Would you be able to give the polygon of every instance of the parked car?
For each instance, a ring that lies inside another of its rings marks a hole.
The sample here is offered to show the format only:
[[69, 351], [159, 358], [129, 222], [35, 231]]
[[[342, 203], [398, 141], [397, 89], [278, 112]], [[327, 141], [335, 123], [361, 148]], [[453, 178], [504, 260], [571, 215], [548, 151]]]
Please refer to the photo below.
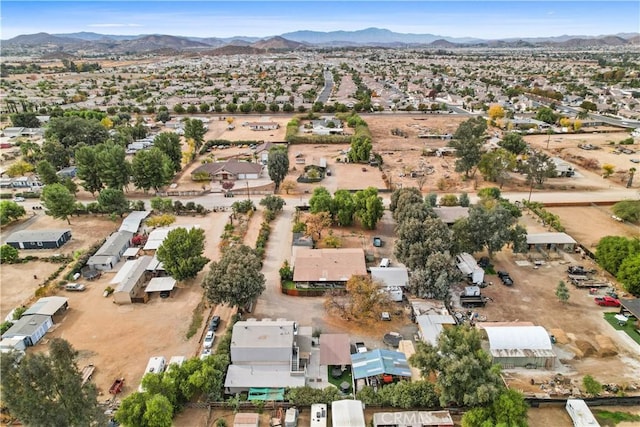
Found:
[[220, 321], [220, 316], [216, 316], [213, 316], [210, 322], [209, 327], [209, 331], [216, 331], [219, 325]]
[[23, 197], [17, 196], [13, 198], [13, 201], [16, 202], [25, 202], [25, 198]]
[[83, 291], [87, 288], [86, 287], [84, 284], [76, 283], [70, 283], [65, 285], [65, 290], [68, 291], [74, 291], [78, 292]]
[[211, 355], [211, 349], [204, 349], [200, 356], [200, 359], [203, 360], [209, 356]]
[[215, 332], [213, 331], [208, 331], [203, 342], [203, 346], [205, 349], [209, 349], [212, 347], [215, 340]]
[[504, 285], [508, 286], [512, 286], [514, 283], [508, 272], [504, 271], [498, 271], [497, 274], [498, 276], [501, 280]]
[[386, 321], [391, 321], [391, 316], [389, 312], [382, 312], [381, 315], [381, 320]]
[[594, 298], [594, 301], [597, 305], [602, 306], [618, 307], [621, 305], [619, 300], [610, 296], [598, 296]]

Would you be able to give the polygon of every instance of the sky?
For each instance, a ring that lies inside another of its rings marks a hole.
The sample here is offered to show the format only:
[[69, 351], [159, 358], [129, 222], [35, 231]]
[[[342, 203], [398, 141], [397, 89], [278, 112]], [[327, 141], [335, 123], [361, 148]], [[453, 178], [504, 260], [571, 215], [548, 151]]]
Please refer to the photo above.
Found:
[[372, 27], [383, 28], [402, 33], [432, 34], [450, 37], [470, 37], [488, 39], [569, 35], [605, 35], [626, 32], [640, 32], [640, 0], [612, 1], [585, 0], [555, 1], [524, 1], [514, 0], [490, 1], [424, 0], [402, 1], [330, 1], [308, 0], [272, 1], [219, 1], [215, 0], [187, 1], [131, 1], [121, 0], [99, 1], [22, 1], [2, 0], [0, 4], [0, 39], [8, 39], [21, 34], [91, 32], [120, 35], [159, 34], [198, 37], [223, 37], [242, 36], [265, 37], [301, 30], [324, 31], [352, 31]]

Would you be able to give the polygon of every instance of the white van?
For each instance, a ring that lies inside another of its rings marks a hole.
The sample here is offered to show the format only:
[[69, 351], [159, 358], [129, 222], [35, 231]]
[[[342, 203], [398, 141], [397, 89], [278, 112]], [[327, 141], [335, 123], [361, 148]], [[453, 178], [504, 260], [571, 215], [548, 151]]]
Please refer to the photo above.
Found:
[[390, 260], [387, 258], [382, 258], [379, 265], [380, 268], [386, 268], [390, 266]]

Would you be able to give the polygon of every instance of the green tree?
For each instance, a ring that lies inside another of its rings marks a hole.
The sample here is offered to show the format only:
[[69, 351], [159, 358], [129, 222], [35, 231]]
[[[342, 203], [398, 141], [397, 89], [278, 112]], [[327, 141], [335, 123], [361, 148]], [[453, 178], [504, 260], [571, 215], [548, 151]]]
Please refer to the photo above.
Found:
[[602, 392], [603, 388], [602, 384], [595, 380], [591, 375], [587, 375], [583, 377], [582, 385], [584, 389], [587, 394], [593, 397], [598, 396]]
[[103, 213], [118, 214], [121, 218], [123, 214], [129, 210], [129, 203], [122, 190], [113, 188], [107, 188], [100, 191], [97, 200]]
[[171, 117], [169, 111], [165, 110], [160, 110], [156, 115], [155, 121], [161, 121], [159, 122], [165, 123], [171, 119]]
[[636, 296], [640, 296], [640, 252], [627, 257], [621, 264], [618, 270], [616, 277], [623, 285], [626, 291]]
[[192, 139], [195, 143], [195, 151], [198, 152], [202, 146], [206, 132], [207, 131], [202, 121], [198, 119], [187, 119], [184, 124], [184, 135], [185, 139]]
[[565, 303], [569, 300], [570, 296], [569, 290], [566, 284], [562, 279], [558, 284], [556, 288], [555, 293], [559, 300], [563, 303]]
[[62, 169], [70, 165], [70, 155], [72, 148], [66, 148], [61, 143], [56, 140], [47, 140], [43, 142], [41, 149], [41, 155], [42, 159], [49, 161], [56, 170]]
[[171, 161], [175, 172], [179, 172], [182, 167], [182, 152], [179, 135], [173, 132], [163, 132], [154, 137], [154, 146], [167, 155]]
[[477, 252], [486, 248], [490, 257], [496, 252], [501, 250], [507, 243], [512, 243], [516, 252], [523, 251], [522, 243], [527, 230], [517, 224], [517, 218], [511, 210], [501, 204], [493, 206], [476, 205], [469, 208], [469, 217], [460, 219], [453, 226], [454, 237], [457, 247], [456, 253], [463, 252]]
[[552, 108], [546, 107], [542, 107], [538, 109], [535, 117], [536, 119], [544, 122], [550, 124], [555, 124], [560, 116], [554, 112]]
[[12, 121], [12, 126], [17, 127], [33, 128], [37, 128], [41, 127], [41, 123], [37, 117], [35, 112], [22, 112], [20, 113], [15, 113], [10, 115], [11, 123]]
[[402, 205], [405, 204], [421, 203], [423, 202], [422, 195], [419, 189], [415, 187], [403, 187], [394, 191], [391, 195], [389, 208], [393, 215], [395, 220], [395, 213], [397, 209], [402, 209]]
[[132, 170], [132, 166], [126, 159], [126, 153], [124, 147], [111, 143], [105, 143], [96, 147], [96, 163], [98, 167], [98, 174], [101, 181], [109, 188], [120, 190], [127, 187], [130, 181]]
[[94, 147], [86, 146], [82, 146], [75, 151], [75, 160], [77, 169], [76, 174], [77, 178], [82, 180], [81, 184], [83, 188], [91, 193], [92, 195], [100, 191], [103, 187], [103, 183], [100, 177], [101, 172], [101, 168], [97, 158], [97, 151]]
[[448, 251], [444, 252], [436, 252], [429, 255], [424, 266], [420, 266], [411, 272], [409, 280], [409, 287], [414, 295], [441, 300], [447, 300], [450, 286], [459, 282], [462, 278], [460, 271], [457, 267], [454, 259]]
[[0, 246], [0, 263], [12, 263], [18, 260], [19, 256], [19, 250], [7, 244], [3, 244], [5, 245]]
[[232, 113], [232, 114], [236, 112], [238, 108], [237, 104], [232, 102], [233, 103], [228, 103], [225, 108], [227, 112]]
[[421, 268], [425, 266], [430, 255], [435, 253], [448, 251], [452, 245], [452, 233], [445, 223], [438, 218], [432, 218], [430, 217], [422, 221], [415, 219], [409, 219], [397, 225], [396, 230], [397, 240], [394, 249], [394, 254], [399, 261], [412, 270]]
[[370, 137], [362, 135], [352, 137], [350, 148], [351, 148], [348, 154], [349, 161], [354, 162], [365, 162], [369, 161], [370, 155], [372, 148], [372, 143]]
[[510, 132], [505, 135], [498, 145], [504, 149], [516, 155], [524, 154], [527, 149], [527, 145], [523, 138], [521, 134], [516, 132]]
[[254, 250], [244, 245], [235, 245], [225, 250], [219, 262], [212, 262], [209, 270], [202, 283], [208, 301], [215, 304], [224, 303], [239, 307], [244, 307], [256, 299], [265, 289], [265, 278], [261, 271], [261, 261]]
[[47, 126], [45, 133], [45, 140], [53, 139], [58, 141], [65, 147], [74, 150], [81, 144], [96, 145], [105, 142], [109, 137], [107, 129], [96, 119], [87, 119], [76, 116], [65, 116], [61, 117], [52, 117]]
[[384, 214], [384, 207], [382, 199], [378, 194], [377, 188], [369, 187], [366, 189], [357, 191], [353, 196], [353, 199], [355, 207], [355, 216], [360, 222], [365, 229], [375, 229], [377, 222], [381, 219]]
[[26, 214], [24, 207], [13, 201], [4, 200], [0, 202], [0, 225], [5, 225], [13, 221], [18, 219]]
[[467, 193], [466, 192], [462, 192], [459, 198], [459, 205], [462, 207], [469, 207], [470, 203], [470, 199]]
[[499, 183], [501, 188], [509, 177], [508, 173], [516, 167], [516, 155], [502, 148], [482, 154], [478, 167], [484, 179], [491, 182], [495, 182]]
[[273, 102], [269, 104], [269, 111], [272, 112], [276, 113], [277, 112], [280, 110], [280, 106], [277, 103]]
[[59, 183], [50, 185], [44, 187], [41, 196], [41, 201], [46, 210], [45, 213], [55, 218], [68, 220], [66, 221], [70, 224], [69, 216], [75, 211], [75, 197], [66, 187]]
[[486, 121], [480, 117], [476, 117], [463, 122], [459, 125], [449, 146], [456, 149], [456, 154], [457, 159], [455, 165], [455, 171], [464, 173], [467, 178], [471, 176], [476, 172], [474, 170], [480, 161], [482, 153], [482, 146], [484, 142], [484, 134], [487, 128]]
[[331, 213], [332, 209], [332, 199], [331, 195], [325, 187], [319, 186], [314, 189], [312, 196], [309, 200], [310, 213], [326, 212]]
[[253, 103], [251, 102], [243, 102], [239, 107], [239, 109], [242, 113], [247, 114], [251, 112], [253, 108]]
[[98, 405], [96, 388], [92, 382], [82, 383], [82, 377], [77, 366], [77, 353], [67, 341], [54, 337], [49, 343], [49, 352], [28, 353], [19, 363], [16, 361], [17, 353], [2, 354], [0, 366], [1, 374], [0, 379], [3, 391], [3, 402], [12, 414], [25, 424], [37, 426], [74, 426], [105, 425], [104, 415]]
[[334, 193], [334, 197], [332, 201], [332, 208], [334, 211], [334, 215], [336, 223], [341, 226], [350, 226], [353, 222], [356, 210], [355, 202], [352, 193], [347, 190], [338, 190]]
[[177, 114], [184, 114], [186, 111], [183, 105], [181, 104], [176, 104], [175, 106], [174, 104], [173, 111]]
[[181, 227], [170, 231], [160, 247], [158, 248], [156, 256], [162, 262], [167, 273], [177, 280], [180, 281], [195, 277], [204, 267], [210, 260], [203, 256], [205, 239], [204, 230], [195, 227], [188, 230]]
[[478, 330], [465, 326], [459, 326], [451, 328], [446, 328], [440, 335], [437, 346], [420, 342], [417, 343], [416, 353], [410, 359], [411, 364], [419, 368], [425, 377], [433, 373], [438, 373], [436, 381], [437, 387], [440, 391], [440, 405], [445, 406], [453, 404], [472, 407], [487, 405], [494, 401], [502, 391], [502, 384], [499, 373], [499, 366], [492, 364], [490, 356], [481, 348], [481, 340]]
[[269, 176], [275, 185], [275, 192], [278, 192], [280, 185], [288, 173], [289, 167], [289, 160], [286, 148], [274, 147], [269, 150], [268, 162], [267, 164]]
[[157, 148], [155, 147], [149, 150], [144, 150], [137, 153], [132, 162], [132, 171], [133, 181], [136, 187], [143, 189], [145, 192], [152, 188], [156, 190], [170, 183], [173, 176], [173, 165], [169, 157]]
[[260, 114], [263, 114], [267, 109], [267, 107], [265, 103], [261, 102], [256, 102], [253, 107], [254, 111]]
[[624, 220], [629, 222], [636, 223], [640, 223], [640, 200], [624, 200], [615, 204], [612, 208], [615, 215]]
[[44, 185], [48, 185], [56, 183], [59, 181], [58, 176], [55, 169], [51, 164], [51, 163], [46, 160], [42, 160], [37, 164], [36, 169], [37, 173], [40, 180]]
[[533, 182], [539, 186], [542, 186], [547, 179], [551, 177], [555, 177], [557, 174], [555, 165], [548, 155], [540, 151], [538, 151], [528, 157], [524, 166], [524, 170], [527, 177], [527, 181], [533, 185]]
[[528, 427], [527, 418], [528, 405], [524, 400], [524, 396], [518, 390], [508, 389], [501, 392], [495, 401], [490, 406], [486, 407], [474, 408], [463, 415], [462, 422], [462, 427], [487, 427], [491, 426], [508, 427]]
[[634, 239], [630, 239], [620, 236], [606, 236], [599, 241], [596, 247], [596, 260], [600, 266], [615, 276], [618, 271], [620, 266], [625, 259], [632, 254], [640, 252], [640, 240], [636, 238]]
[[281, 197], [272, 195], [267, 195], [260, 201], [260, 205], [273, 212], [277, 213], [281, 211], [285, 203]]
[[146, 403], [146, 410], [143, 417], [148, 427], [172, 427], [173, 408], [167, 397], [160, 394], [155, 394], [149, 398]]

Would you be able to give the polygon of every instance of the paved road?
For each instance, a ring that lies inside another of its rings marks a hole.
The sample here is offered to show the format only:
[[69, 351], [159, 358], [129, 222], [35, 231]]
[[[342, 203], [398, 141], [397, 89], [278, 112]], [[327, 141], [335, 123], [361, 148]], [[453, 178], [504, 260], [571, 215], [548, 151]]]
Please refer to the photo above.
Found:
[[325, 70], [323, 74], [325, 81], [325, 83], [322, 91], [317, 98], [315, 102], [320, 102], [326, 104], [332, 92], [334, 86], [333, 73], [329, 70]]

